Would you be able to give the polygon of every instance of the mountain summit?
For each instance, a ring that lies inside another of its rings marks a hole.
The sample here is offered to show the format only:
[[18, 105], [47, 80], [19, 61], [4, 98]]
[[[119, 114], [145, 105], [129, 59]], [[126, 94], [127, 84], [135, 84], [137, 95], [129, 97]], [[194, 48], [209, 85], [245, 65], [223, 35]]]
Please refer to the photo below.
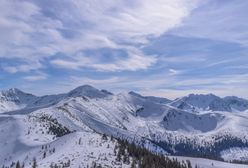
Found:
[[80, 86], [74, 89], [67, 94], [69, 97], [73, 97], [86, 96], [90, 98], [103, 98], [107, 96], [111, 92], [107, 93], [105, 89], [105, 91], [101, 91], [89, 85], [82, 85], [84, 86]]
[[24, 108], [30, 103], [36, 99], [36, 96], [33, 95], [28, 93], [22, 92], [21, 90], [14, 88], [10, 88], [12, 89], [1, 91], [0, 94], [0, 113], [8, 111], [16, 110], [22, 108]]
[[[72, 90], [67, 93], [56, 95], [37, 96], [27, 93], [15, 88], [12, 88], [8, 90], [4, 90], [0, 92], [0, 113], [26, 108], [43, 107], [49, 106], [57, 103], [66, 98], [71, 97], [80, 97], [84, 96], [90, 98], [90, 99], [97, 98], [101, 99], [110, 96], [114, 96], [114, 94], [106, 90], [100, 90], [89, 85], [82, 85]], [[194, 111], [198, 112], [201, 111], [226, 111], [230, 112], [235, 111], [243, 111], [248, 109], [248, 100], [240, 98], [234, 96], [230, 96], [223, 98], [217, 96], [212, 94], [202, 95], [204, 94], [191, 94], [187, 96], [180, 98], [176, 99], [172, 101], [166, 98], [151, 96], [144, 96], [140, 94], [133, 91], [130, 91], [128, 94], [139, 99], [143, 101], [145, 100], [150, 102], [162, 104], [166, 104], [183, 110]]]
[[[212, 94], [204, 95], [197, 95], [193, 94], [171, 101], [165, 98], [154, 97], [150, 96], [144, 96], [134, 92], [115, 94], [105, 90], [100, 90], [88, 85], [83, 85], [72, 90], [67, 93], [55, 95], [37, 96], [23, 92], [17, 89], [11, 89], [0, 92], [0, 105], [1, 109], [0, 118], [0, 165], [10, 166], [14, 162], [20, 161], [28, 165], [32, 165], [34, 156], [39, 167], [51, 167], [57, 164], [62, 166], [72, 162], [70, 167], [87, 167], [87, 165], [92, 165], [99, 164], [116, 167], [123, 165], [127, 165], [123, 167], [131, 167], [130, 162], [132, 158], [122, 160], [118, 155], [119, 151], [123, 149], [117, 145], [120, 139], [125, 141], [120, 144], [134, 143], [131, 145], [136, 145], [151, 152], [167, 155], [194, 156], [211, 158], [228, 161], [233, 160], [245, 161], [248, 160], [248, 136], [248, 121], [247, 100], [235, 97], [229, 97], [221, 98]], [[127, 157], [124, 150], [121, 152]]]

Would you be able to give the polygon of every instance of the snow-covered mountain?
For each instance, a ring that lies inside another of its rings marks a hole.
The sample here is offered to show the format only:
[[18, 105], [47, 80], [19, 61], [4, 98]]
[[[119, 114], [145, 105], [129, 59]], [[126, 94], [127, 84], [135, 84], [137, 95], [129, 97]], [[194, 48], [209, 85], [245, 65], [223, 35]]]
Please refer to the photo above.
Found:
[[82, 85], [84, 86], [80, 86], [74, 89], [67, 94], [68, 97], [76, 97], [85, 96], [91, 98], [103, 98], [111, 94], [111, 93], [106, 91], [106, 90], [101, 91], [89, 85]]
[[25, 93], [15, 88], [13, 88], [8, 90], [2, 91], [0, 93], [0, 113], [10, 111], [19, 109], [24, 108], [29, 104], [36, 99], [36, 96], [35, 96], [31, 94]]
[[233, 109], [231, 110], [234, 110], [243, 111], [248, 109], [248, 100], [240, 98], [233, 96], [229, 96], [222, 99]]
[[28, 109], [32, 110], [40, 108], [42, 108], [53, 105], [57, 103], [66, 97], [66, 94], [53, 95], [37, 96], [36, 96], [32, 94], [26, 93], [20, 90], [15, 88], [10, 88], [12, 89], [1, 91], [0, 94], [0, 113], [4, 113], [12, 111], [17, 111], [23, 109]]
[[[131, 167], [131, 163], [116, 160], [115, 150], [118, 138], [127, 140], [156, 153], [190, 156], [207, 157], [214, 159], [223, 159], [230, 160], [227, 156], [227, 151], [232, 151], [232, 159], [247, 161], [246, 155], [242, 155], [239, 151], [245, 151], [248, 147], [248, 112], [246, 106], [247, 100], [234, 97], [219, 98], [213, 95], [192, 95], [171, 101], [165, 98], [160, 98], [143, 96], [134, 92], [114, 94], [105, 90], [100, 90], [88, 85], [83, 85], [67, 93], [57, 95], [41, 96], [41, 97], [28, 94], [16, 89], [1, 92], [0, 137], [0, 165], [11, 165], [12, 162], [20, 161], [25, 163], [25, 167], [30, 167], [33, 163], [33, 157], [35, 156], [39, 167], [48, 167], [53, 164], [66, 164], [69, 160], [71, 167], [85, 167], [90, 166], [94, 163], [114, 167]], [[107, 135], [107, 139], [101, 136]]]
[[135, 92], [132, 91], [128, 93], [134, 96], [140, 97], [141, 98], [146, 99], [150, 101], [156, 102], [157, 103], [166, 104], [171, 102], [172, 101], [166, 98], [161, 97], [149, 96], [143, 96]]
[[37, 109], [47, 107], [55, 104], [64, 99], [67, 99], [71, 97], [80, 97], [85, 96], [89, 98], [103, 98], [107, 96], [113, 94], [105, 90], [101, 91], [93, 87], [88, 85], [84, 85], [76, 88], [69, 92], [64, 94], [53, 95], [37, 96], [27, 93], [25, 93], [15, 88], [10, 89], [5, 91], [1, 91], [0, 94], [0, 113], [8, 112], [13, 111], [24, 109]]
[[190, 95], [180, 98], [177, 99], [172, 102], [171, 101], [171, 105], [180, 109], [194, 111], [229, 111], [227, 112], [236, 111], [243, 111], [247, 109], [248, 109], [248, 102], [247, 100], [232, 96], [223, 98], [221, 98], [215, 95], [211, 94], [204, 95], [202, 94], [190, 94]]

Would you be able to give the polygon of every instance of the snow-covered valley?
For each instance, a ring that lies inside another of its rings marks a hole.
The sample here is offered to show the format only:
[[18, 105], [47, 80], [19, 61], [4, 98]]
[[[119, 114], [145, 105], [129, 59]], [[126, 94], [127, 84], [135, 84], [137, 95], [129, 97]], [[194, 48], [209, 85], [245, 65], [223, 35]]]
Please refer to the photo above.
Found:
[[[164, 98], [148, 97], [142, 96], [134, 92], [115, 94], [105, 90], [99, 90], [88, 85], [83, 85], [67, 93], [58, 95], [36, 96], [21, 91], [17, 89], [12, 89], [0, 92], [0, 165], [10, 166], [14, 162], [24, 163], [25, 167], [32, 167], [35, 158], [38, 167], [49, 167], [52, 165], [66, 166], [70, 161], [70, 167], [89, 167], [100, 164], [104, 167], [131, 167], [131, 163], [116, 160], [115, 147], [118, 143], [116, 139], [128, 140], [128, 141], [155, 153], [159, 153], [165, 155], [177, 155], [195, 157], [204, 157], [214, 159], [229, 161], [237, 160], [240, 161], [248, 161], [247, 149], [248, 145], [248, 100], [232, 97], [221, 98], [214, 95], [192, 95], [174, 100], [169, 100]], [[214, 165], [226, 165], [229, 163], [219, 162]], [[192, 163], [196, 163], [195, 159], [190, 159]], [[247, 165], [240, 165], [241, 168]], [[229, 164], [237, 166], [236, 164]]]

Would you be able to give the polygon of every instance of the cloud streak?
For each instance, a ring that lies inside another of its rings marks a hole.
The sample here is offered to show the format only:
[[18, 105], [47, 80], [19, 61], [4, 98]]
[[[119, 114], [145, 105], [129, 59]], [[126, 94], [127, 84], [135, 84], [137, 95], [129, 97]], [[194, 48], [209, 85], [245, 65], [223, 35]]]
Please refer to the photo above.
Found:
[[225, 1], [224, 5], [223, 2], [219, 1], [212, 0], [208, 0], [201, 3], [198, 8], [192, 11], [191, 17], [186, 18], [182, 24], [182, 26], [174, 30], [170, 33], [186, 37], [193, 37], [211, 39], [216, 40], [236, 43], [241, 44], [247, 46], [248, 44], [248, 35], [247, 31], [248, 27], [247, 16], [247, 10], [248, 2], [243, 0], [229, 1]]
[[45, 75], [39, 74], [41, 75], [39, 75], [25, 76], [24, 79], [28, 81], [38, 81], [47, 79], [47, 76]]
[[[177, 0], [173, 1], [165, 0], [156, 0], [152, 1], [144, 0], [127, 1], [121, 0], [107, 0], [99, 1], [95, 0], [49, 1], [36, 1], [26, 0], [22, 1], [6, 0], [0, 1], [0, 32], [3, 36], [0, 40], [0, 44], [1, 48], [0, 57], [5, 58], [17, 58], [31, 65], [34, 61], [38, 62], [42, 65], [44, 59], [49, 59], [55, 55], [61, 53], [68, 58], [65, 60], [58, 58], [50, 61], [53, 65], [61, 67], [76, 69], [84, 68], [85, 66], [81, 64], [75, 63], [76, 58], [79, 53], [87, 49], [110, 48], [125, 50], [128, 54], [127, 58], [120, 59], [117, 61], [109, 60], [109, 64], [102, 64], [95, 61], [90, 62], [94, 65], [89, 67], [101, 71], [118, 71], [129, 70], [133, 71], [141, 69], [146, 69], [157, 61], [153, 56], [145, 55], [138, 46], [147, 43], [150, 37], [157, 37], [179, 24], [184, 17], [186, 17], [194, 6], [189, 4], [187, 0]], [[12, 73], [19, 71], [23, 68], [6, 67], [5, 70]]]
[[248, 51], [247, 34], [248, 26], [246, 21], [248, 3], [242, 0], [232, 1], [221, 1], [209, 0], [205, 1], [193, 0], [84, 0], [44, 0], [40, 1], [30, 0], [1, 0], [0, 5], [0, 65], [1, 87], [22, 87], [27, 90], [50, 93], [54, 92], [51, 87], [59, 92], [63, 92], [79, 85], [88, 83], [99, 87], [118, 91], [126, 89], [139, 91], [146, 94], [150, 93], [156, 95], [168, 97], [192, 92], [201, 93], [213, 92], [222, 95], [231, 94], [231, 91], [236, 90], [234, 94], [244, 96], [247, 92], [247, 55]]

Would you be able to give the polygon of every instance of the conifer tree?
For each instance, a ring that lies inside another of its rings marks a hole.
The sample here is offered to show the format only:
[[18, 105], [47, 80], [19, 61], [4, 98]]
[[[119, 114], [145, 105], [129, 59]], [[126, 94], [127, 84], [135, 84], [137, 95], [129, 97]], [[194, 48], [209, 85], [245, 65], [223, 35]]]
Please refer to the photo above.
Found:
[[17, 160], [16, 167], [17, 168], [21, 168], [20, 162], [18, 161]]
[[37, 168], [38, 167], [37, 164], [36, 157], [35, 159], [34, 157], [33, 162], [32, 168]]
[[46, 152], [44, 152], [43, 155], [43, 159], [46, 158]]

